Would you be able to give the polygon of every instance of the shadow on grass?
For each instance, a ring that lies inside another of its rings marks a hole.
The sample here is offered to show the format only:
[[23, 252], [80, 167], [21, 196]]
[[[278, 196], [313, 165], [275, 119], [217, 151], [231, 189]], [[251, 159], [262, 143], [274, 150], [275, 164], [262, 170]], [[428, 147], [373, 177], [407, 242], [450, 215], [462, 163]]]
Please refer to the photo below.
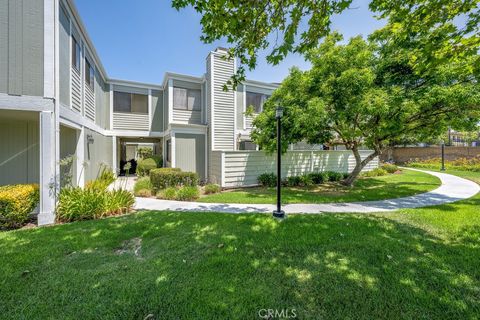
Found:
[[[260, 309], [295, 309], [299, 318], [356, 319], [455, 318], [474, 319], [480, 312], [479, 289], [480, 271], [478, 267], [479, 249], [478, 230], [471, 229], [460, 232], [456, 240], [448, 242], [413, 226], [385, 218], [360, 215], [293, 216], [280, 223], [263, 214], [231, 215], [208, 213], [147, 212], [130, 216], [1, 234], [0, 243], [1, 306], [5, 317], [40, 318], [109, 318], [142, 319], [150, 313], [156, 318], [223, 319], [256, 319]], [[142, 238], [141, 259], [137, 259], [133, 254], [115, 255], [115, 248], [131, 238]]]

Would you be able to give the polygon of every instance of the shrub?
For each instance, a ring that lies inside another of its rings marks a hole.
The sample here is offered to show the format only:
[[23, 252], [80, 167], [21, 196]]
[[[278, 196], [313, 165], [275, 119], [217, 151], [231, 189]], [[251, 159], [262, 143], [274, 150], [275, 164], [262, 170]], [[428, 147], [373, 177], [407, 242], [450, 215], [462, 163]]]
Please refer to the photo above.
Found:
[[388, 163], [384, 163], [386, 164], [381, 165], [380, 169], [381, 168], [391, 174], [392, 174], [398, 171], [399, 170], [398, 166]]
[[138, 176], [148, 176], [151, 170], [157, 168], [157, 164], [154, 159], [148, 158], [147, 159], [139, 160], [137, 164], [136, 172]]
[[66, 188], [62, 189], [59, 196], [59, 200], [57, 208], [57, 220], [63, 222], [68, 222], [81, 220], [96, 219], [105, 216], [129, 212], [134, 203], [134, 199], [133, 194], [126, 190], [116, 190], [110, 191], [104, 190], [100, 191], [93, 188], [87, 188], [83, 189], [78, 187], [73, 188]]
[[300, 185], [302, 181], [300, 176], [290, 176], [286, 178], [285, 181], [286, 186], [293, 187], [295, 187], [300, 186]]
[[88, 181], [85, 186], [86, 189], [91, 189], [99, 191], [103, 191], [107, 189], [109, 185], [115, 181], [115, 177], [113, 172], [109, 167], [105, 166], [102, 165], [99, 170], [99, 171], [95, 180]]
[[0, 227], [10, 228], [19, 227], [23, 224], [28, 221], [29, 215], [35, 208], [39, 201], [39, 187], [35, 184], [25, 184], [23, 185], [9, 185], [0, 187]]
[[132, 193], [126, 190], [122, 189], [114, 190], [105, 193], [104, 200], [104, 208], [102, 216], [107, 216], [120, 214], [124, 214], [130, 211], [135, 201], [134, 197]]
[[[469, 171], [480, 172], [480, 156], [476, 155], [478, 156], [471, 158], [458, 158], [454, 160], [445, 160], [445, 166], [447, 169], [451, 169], [465, 171]], [[439, 169], [441, 166], [441, 158], [431, 158], [422, 160], [416, 159], [408, 163], [409, 166], [418, 168], [433, 169]]]
[[158, 155], [152, 155], [147, 158], [152, 159], [156, 162], [157, 168], [161, 168], [163, 165], [163, 160], [162, 156]]
[[145, 159], [151, 157], [153, 154], [153, 149], [150, 147], [139, 147], [137, 150], [137, 152], [139, 156], [141, 159]]
[[199, 190], [197, 186], [182, 186], [177, 192], [176, 196], [176, 200], [183, 201], [192, 201], [198, 199], [200, 195]]
[[325, 172], [316, 172], [314, 173], [310, 173], [309, 175], [311, 179], [314, 184], [321, 184], [328, 181], [328, 174]]
[[149, 177], [141, 177], [140, 179], [139, 177], [134, 186], [134, 194], [137, 195], [137, 193], [141, 190], [151, 190], [152, 188], [151, 182]]
[[204, 188], [204, 193], [206, 194], [210, 194], [219, 193], [221, 191], [221, 187], [217, 184], [206, 184]]
[[388, 173], [387, 171], [381, 168], [376, 168], [372, 170], [362, 173], [362, 176], [367, 177], [375, 177], [387, 175]]
[[312, 178], [309, 174], [305, 174], [305, 175], [300, 176], [300, 186], [306, 187], [310, 187], [314, 185], [314, 183]]
[[183, 172], [178, 169], [164, 168], [160, 168], [158, 169], [152, 169], [150, 172], [150, 180], [154, 190], [158, 190], [163, 189], [169, 187], [192, 186], [197, 186], [199, 182], [199, 177], [197, 173], [193, 172]]
[[257, 180], [260, 185], [264, 187], [274, 187], [276, 186], [277, 178], [276, 174], [272, 173], [263, 173], [257, 177]]
[[176, 200], [177, 190], [175, 187], [169, 187], [165, 189], [158, 192], [157, 197], [157, 198], [161, 199], [170, 200]]
[[344, 173], [338, 172], [330, 171], [326, 174], [328, 175], [328, 180], [331, 182], [336, 182], [341, 181], [344, 177]]
[[135, 196], [140, 197], [151, 197], [152, 193], [153, 192], [149, 189], [141, 189], [139, 190], [134, 192]]

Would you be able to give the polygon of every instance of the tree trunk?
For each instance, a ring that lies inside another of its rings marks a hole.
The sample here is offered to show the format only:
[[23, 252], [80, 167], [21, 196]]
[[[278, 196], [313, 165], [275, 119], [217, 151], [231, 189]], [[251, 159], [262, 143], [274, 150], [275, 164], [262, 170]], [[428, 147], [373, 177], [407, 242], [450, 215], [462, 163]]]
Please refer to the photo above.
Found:
[[365, 166], [376, 157], [379, 155], [379, 151], [375, 151], [364, 159], [362, 161], [360, 153], [357, 146], [355, 146], [351, 149], [354, 155], [356, 162], [355, 168], [353, 170], [350, 174], [342, 183], [343, 184], [347, 186], [352, 186], [355, 181]]

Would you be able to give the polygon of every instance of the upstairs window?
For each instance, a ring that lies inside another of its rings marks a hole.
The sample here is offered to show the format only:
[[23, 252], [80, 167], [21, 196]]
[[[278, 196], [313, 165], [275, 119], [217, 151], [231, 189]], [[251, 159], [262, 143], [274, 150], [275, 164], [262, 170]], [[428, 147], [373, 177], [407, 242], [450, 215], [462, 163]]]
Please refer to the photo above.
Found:
[[72, 44], [71, 52], [71, 56], [72, 60], [71, 62], [73, 67], [78, 71], [80, 71], [80, 62], [81, 54], [80, 45], [76, 39], [76, 38], [72, 36], [72, 40], [71, 44]]
[[85, 58], [85, 81], [88, 86], [93, 90], [94, 88], [94, 70], [92, 66], [87, 58]]
[[148, 114], [148, 95], [130, 93], [114, 91], [113, 96], [113, 107], [115, 112], [135, 113]]
[[265, 94], [260, 93], [250, 92], [246, 91], [246, 107], [248, 108], [252, 106], [254, 108], [254, 112], [257, 113], [261, 113], [263, 110], [263, 105], [268, 98], [268, 97], [270, 97]]
[[201, 90], [195, 89], [189, 89], [173, 87], [173, 106], [175, 109], [186, 110], [201, 110]]

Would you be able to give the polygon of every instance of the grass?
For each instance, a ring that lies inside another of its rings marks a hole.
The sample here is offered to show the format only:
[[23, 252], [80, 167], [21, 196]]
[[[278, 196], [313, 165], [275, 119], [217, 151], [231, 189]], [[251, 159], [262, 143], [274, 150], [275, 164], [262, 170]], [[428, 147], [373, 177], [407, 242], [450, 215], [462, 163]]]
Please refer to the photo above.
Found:
[[[143, 319], [151, 314], [151, 319], [259, 319], [258, 310], [271, 308], [295, 310], [298, 319], [477, 319], [480, 312], [480, 233], [480, 195], [468, 200], [429, 208], [405, 210], [397, 213], [369, 214], [292, 215], [283, 222], [277, 222], [268, 215], [258, 214], [239, 215], [207, 213], [143, 212], [134, 215], [41, 228], [0, 233], [0, 318], [49, 319]], [[468, 172], [469, 178], [480, 182], [480, 174]]]
[[[358, 180], [353, 188], [343, 186], [339, 183], [332, 183], [319, 186], [315, 188], [292, 188], [286, 187], [282, 188], [282, 202], [286, 204], [289, 203], [315, 203], [369, 201], [403, 197], [425, 192], [435, 189], [440, 185], [439, 179], [430, 175], [420, 172], [407, 170], [403, 170], [401, 174], [392, 174], [384, 176], [368, 178], [362, 178]], [[250, 188], [230, 190], [220, 193], [205, 196], [199, 199], [200, 202], [217, 203], [234, 203], [273, 204], [276, 200], [276, 188], [253, 187], [255, 188]]]

